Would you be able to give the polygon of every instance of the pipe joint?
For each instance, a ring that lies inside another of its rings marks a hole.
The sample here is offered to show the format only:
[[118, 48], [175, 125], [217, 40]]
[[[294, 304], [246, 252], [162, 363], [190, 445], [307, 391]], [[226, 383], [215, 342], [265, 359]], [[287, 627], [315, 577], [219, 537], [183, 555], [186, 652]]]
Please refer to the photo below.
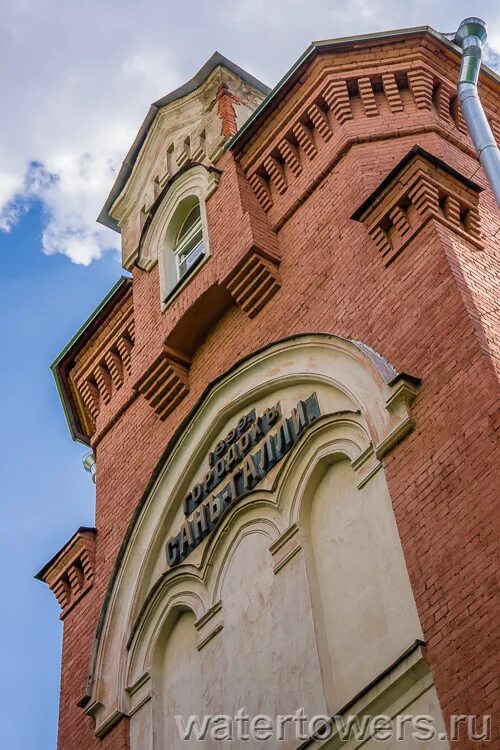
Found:
[[476, 58], [481, 59], [482, 57], [482, 53], [481, 46], [477, 44], [470, 44], [464, 48], [463, 53], [464, 57]]
[[486, 42], [487, 36], [487, 29], [486, 24], [482, 19], [475, 17], [470, 17], [463, 20], [460, 24], [454, 38], [455, 43], [462, 48], [466, 47], [470, 42], [466, 40], [471, 39], [478, 40], [473, 42], [472, 43], [481, 45]]

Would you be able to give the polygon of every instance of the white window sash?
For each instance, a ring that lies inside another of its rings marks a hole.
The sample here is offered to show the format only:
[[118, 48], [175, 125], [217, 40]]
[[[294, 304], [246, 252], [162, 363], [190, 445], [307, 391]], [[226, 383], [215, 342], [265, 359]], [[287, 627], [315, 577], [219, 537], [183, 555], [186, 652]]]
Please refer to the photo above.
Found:
[[182, 278], [189, 270], [189, 267], [185, 269], [183, 273], [181, 271], [181, 266], [189, 257], [193, 253], [203, 244], [203, 236], [201, 219], [195, 223], [177, 245], [174, 250], [176, 259], [178, 278]]

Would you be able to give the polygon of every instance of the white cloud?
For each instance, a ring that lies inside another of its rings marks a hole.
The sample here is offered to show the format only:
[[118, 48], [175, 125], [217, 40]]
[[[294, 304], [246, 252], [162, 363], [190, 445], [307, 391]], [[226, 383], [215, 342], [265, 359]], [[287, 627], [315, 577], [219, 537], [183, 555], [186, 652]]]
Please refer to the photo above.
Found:
[[97, 224], [96, 218], [151, 101], [175, 87], [182, 79], [165, 44], [150, 47], [146, 32], [138, 33], [133, 14], [117, 23], [113, 15], [121, 12], [121, 5], [113, 2], [104, 9], [92, 0], [80, 11], [72, 3], [63, 4], [51, 0], [15, 1], [0, 20], [0, 70], [11, 72], [2, 83], [3, 101], [10, 101], [10, 106], [3, 109], [0, 125], [0, 228], [7, 232], [24, 212], [31, 198], [42, 202], [47, 223], [40, 241], [45, 254], [64, 253], [74, 262], [86, 265], [108, 250], [119, 246], [119, 235]]
[[[0, 70], [2, 74], [2, 117], [0, 121], [0, 230], [9, 231], [34, 199], [41, 200], [47, 219], [41, 242], [46, 254], [63, 253], [76, 263], [87, 264], [119, 244], [119, 235], [94, 222], [151, 101], [156, 100], [191, 76], [216, 49], [272, 85], [309, 44], [310, 40], [423, 24], [450, 32], [471, 10], [467, 2], [417, 0], [409, 6], [396, 0], [346, 0], [342, 4], [324, 0], [254, 0], [214, 0], [211, 4], [200, 0], [153, 0], [145, 6], [134, 0], [86, 0], [85, 4], [55, 0], [4, 0], [0, 22]], [[491, 46], [500, 50], [500, 14], [495, 0], [478, 1], [473, 11], [488, 20]], [[488, 61], [499, 61], [492, 54]]]

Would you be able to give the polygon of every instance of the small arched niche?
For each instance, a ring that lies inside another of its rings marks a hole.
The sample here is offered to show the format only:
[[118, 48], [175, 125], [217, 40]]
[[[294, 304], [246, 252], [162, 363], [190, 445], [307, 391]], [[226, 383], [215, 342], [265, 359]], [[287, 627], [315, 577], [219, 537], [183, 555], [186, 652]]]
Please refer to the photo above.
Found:
[[303, 548], [322, 669], [326, 701], [330, 712], [335, 712], [361, 691], [398, 658], [421, 633], [418, 616], [407, 571], [384, 471], [379, 469], [366, 483], [360, 483], [351, 459], [341, 444], [323, 457], [306, 483], [297, 510], [297, 523], [303, 534]]
[[180, 739], [175, 717], [188, 717], [193, 714], [202, 716], [205, 712], [204, 695], [206, 688], [206, 677], [197, 647], [197, 638], [195, 626], [196, 618], [192, 610], [187, 608], [174, 611], [157, 644], [158, 664], [157, 672], [154, 676], [158, 687], [158, 700], [153, 707], [153, 720], [159, 746], [166, 747], [187, 746]]

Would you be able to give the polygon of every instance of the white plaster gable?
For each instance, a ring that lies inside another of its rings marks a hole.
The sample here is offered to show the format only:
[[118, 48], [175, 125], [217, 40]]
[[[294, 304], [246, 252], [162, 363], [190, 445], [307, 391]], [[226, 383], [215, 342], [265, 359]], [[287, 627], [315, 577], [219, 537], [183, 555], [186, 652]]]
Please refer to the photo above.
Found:
[[116, 222], [122, 233], [122, 259], [124, 267], [130, 268], [136, 258], [142, 228], [150, 210], [166, 185], [181, 171], [194, 162], [210, 166], [216, 163], [229, 136], [223, 132], [223, 123], [216, 93], [223, 87], [234, 111], [238, 129], [264, 98], [264, 94], [251, 84], [219, 64], [195, 90], [160, 107], [149, 128], [129, 176], [109, 210], [109, 216]]

